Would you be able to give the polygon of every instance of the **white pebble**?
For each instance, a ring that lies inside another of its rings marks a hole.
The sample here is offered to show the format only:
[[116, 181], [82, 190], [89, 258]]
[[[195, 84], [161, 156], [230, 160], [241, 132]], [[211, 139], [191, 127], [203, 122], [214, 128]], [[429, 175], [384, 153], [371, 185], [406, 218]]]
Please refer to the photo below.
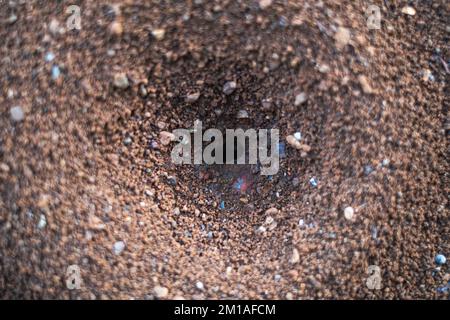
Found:
[[201, 281], [197, 281], [196, 284], [196, 288], [200, 290], [203, 290], [204, 288], [204, 286], [202, 282]]
[[416, 10], [414, 8], [409, 6], [406, 6], [402, 8], [401, 11], [404, 14], [411, 15], [409, 16], [414, 16], [416, 14]]
[[159, 286], [155, 286], [153, 290], [154, 290], [155, 296], [158, 298], [163, 298], [167, 297], [169, 290], [165, 287]]
[[125, 89], [129, 87], [129, 82], [127, 77], [125, 73], [118, 73], [114, 75], [113, 81], [113, 85], [117, 88], [121, 89]]
[[229, 81], [228, 83], [227, 81], [223, 87], [223, 93], [227, 95], [229, 95], [234, 92], [237, 86], [236, 82], [234, 81]]
[[259, 0], [259, 7], [262, 9], [264, 9], [268, 7], [272, 4], [272, 0]]
[[295, 264], [299, 262], [300, 260], [300, 256], [298, 250], [295, 248], [294, 247], [290, 261], [291, 264]]
[[10, 112], [12, 120], [16, 122], [22, 121], [24, 118], [24, 114], [23, 109], [19, 106], [15, 106], [10, 109]]
[[348, 220], [352, 220], [353, 218], [354, 213], [354, 209], [351, 207], [346, 207], [344, 210], [344, 217]]
[[114, 244], [113, 248], [114, 254], [119, 255], [123, 251], [125, 247], [125, 243], [122, 241], [118, 241], [115, 243]]
[[164, 38], [165, 34], [165, 30], [163, 29], [155, 29], [151, 32], [153, 36], [154, 37], [158, 40], [162, 40]]
[[294, 134], [294, 138], [299, 141], [301, 140], [302, 136], [300, 132], [295, 132]]
[[267, 229], [263, 226], [261, 226], [257, 229], [257, 233], [264, 233], [266, 230]]
[[269, 216], [268, 216], [265, 221], [265, 224], [268, 225], [272, 224], [274, 221], [273, 217]]
[[301, 93], [297, 95], [296, 95], [294, 103], [295, 106], [298, 106], [304, 103], [305, 101], [306, 103], [307, 98], [305, 93], [303, 92]]
[[39, 229], [43, 229], [46, 225], [47, 223], [45, 215], [41, 214], [40, 217], [38, 224], [39, 225], [37, 225]]

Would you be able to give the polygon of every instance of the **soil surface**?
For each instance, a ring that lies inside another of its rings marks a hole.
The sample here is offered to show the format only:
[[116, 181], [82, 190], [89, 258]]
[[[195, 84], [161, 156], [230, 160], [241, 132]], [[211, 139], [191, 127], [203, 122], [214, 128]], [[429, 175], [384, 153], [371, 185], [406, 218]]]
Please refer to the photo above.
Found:
[[[74, 1], [80, 8], [80, 29], [67, 1], [0, 1], [0, 233], [0, 298], [55, 299], [237, 299], [444, 299], [448, 298], [449, 264], [437, 265], [434, 258], [439, 254], [450, 257], [448, 133], [450, 3], [446, 1], [296, 1], [292, 0], [230, 1]], [[260, 175], [258, 165], [173, 165], [170, 155], [174, 142], [165, 144], [160, 132], [193, 127], [195, 120], [201, 120], [204, 128], [280, 129], [280, 170], [275, 176]], [[380, 7], [381, 29], [368, 28], [366, 10], [372, 2]], [[69, 290], [67, 280], [73, 276], [66, 269], [75, 264], [82, 280], [78, 289]], [[300, 142], [310, 148], [299, 150], [285, 137], [301, 132]], [[379, 275], [379, 290], [370, 284]]]

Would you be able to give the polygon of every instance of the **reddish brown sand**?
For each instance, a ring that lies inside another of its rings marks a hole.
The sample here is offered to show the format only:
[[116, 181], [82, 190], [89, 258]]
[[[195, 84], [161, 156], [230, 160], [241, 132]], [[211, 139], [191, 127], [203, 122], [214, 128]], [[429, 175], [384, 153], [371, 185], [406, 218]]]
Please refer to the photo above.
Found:
[[[66, 28], [66, 7], [73, 3], [62, 1], [11, 1], [0, 2], [0, 107], [0, 298], [82, 298], [86, 299], [223, 298], [267, 299], [348, 298], [447, 298], [436, 290], [449, 280], [448, 265], [435, 270], [434, 256], [439, 253], [449, 256], [448, 164], [448, 80], [449, 1], [413, 1], [416, 15], [401, 13], [406, 1], [383, 1], [381, 31], [366, 28], [366, 1], [275, 1], [263, 10], [256, 1], [212, 1], [160, 2], [129, 0], [116, 7], [97, 1], [81, 1], [81, 30], [57, 30]], [[202, 120], [205, 128], [280, 128], [281, 140], [299, 130], [311, 151], [304, 154], [288, 145], [278, 174], [270, 178], [257, 174], [252, 166], [177, 166], [170, 162], [171, 147], [160, 144], [159, 132], [191, 127], [196, 119]], [[66, 289], [66, 268], [78, 264], [83, 282], [79, 290]], [[381, 290], [370, 290], [366, 285], [368, 265], [380, 266]], [[114, 76], [122, 72], [130, 79], [128, 89], [114, 88]], [[9, 109], [19, 105], [25, 113], [22, 121], [13, 121]], [[226, 81], [236, 81], [237, 89], [228, 96], [221, 91]], [[246, 189], [240, 193], [232, 187], [238, 177], [245, 177]], [[348, 205], [355, 209], [353, 220], [347, 220], [342, 214]], [[114, 254], [113, 245], [120, 240], [126, 244], [122, 253]], [[295, 107], [295, 97], [305, 91], [307, 102]], [[62, 75], [52, 81], [51, 66], [58, 65]], [[236, 115], [243, 108], [250, 118], [238, 122]], [[200, 93], [198, 101], [186, 102], [187, 94]], [[50, 63], [44, 59], [49, 51], [56, 56]], [[317, 188], [308, 182], [315, 176]]]

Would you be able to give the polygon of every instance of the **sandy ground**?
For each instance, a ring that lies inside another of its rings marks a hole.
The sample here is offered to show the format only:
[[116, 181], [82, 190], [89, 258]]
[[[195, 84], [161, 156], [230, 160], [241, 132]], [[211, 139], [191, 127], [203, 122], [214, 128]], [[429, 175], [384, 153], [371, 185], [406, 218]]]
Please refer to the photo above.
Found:
[[[448, 263], [438, 266], [434, 258], [439, 254], [449, 257], [448, 148], [449, 1], [372, 1], [380, 7], [382, 29], [368, 29], [366, 11], [370, 3], [363, 1], [142, 1], [78, 1], [81, 27], [67, 9], [73, 3], [65, 1], [0, 1], [0, 241], [0, 298], [167, 299], [177, 298], [192, 299], [319, 299], [447, 299]], [[279, 173], [270, 177], [259, 175], [255, 166], [174, 165], [170, 160], [171, 144], [163, 145], [160, 132], [192, 127], [197, 118], [208, 128], [279, 128], [283, 154]], [[67, 268], [76, 264], [82, 280], [78, 289], [69, 290]], [[285, 138], [299, 131], [308, 151], [295, 149]], [[225, 83], [235, 81], [235, 91], [223, 92]], [[367, 283], [375, 277], [380, 278], [380, 290]], [[242, 109], [248, 113], [247, 119], [236, 119]], [[375, 266], [375, 274], [369, 275], [369, 266]]]

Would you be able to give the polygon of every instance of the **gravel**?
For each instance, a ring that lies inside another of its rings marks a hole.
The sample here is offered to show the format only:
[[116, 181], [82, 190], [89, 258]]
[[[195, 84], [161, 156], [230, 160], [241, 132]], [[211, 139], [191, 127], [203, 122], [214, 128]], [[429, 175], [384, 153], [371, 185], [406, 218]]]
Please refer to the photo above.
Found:
[[118, 241], [114, 243], [113, 248], [113, 253], [116, 255], [120, 255], [123, 251], [125, 248], [125, 243], [122, 241]]
[[[138, 0], [124, 1], [114, 15], [102, 4], [91, 0], [83, 3], [81, 30], [65, 30], [64, 5], [27, 6], [14, 24], [2, 24], [0, 35], [5, 45], [0, 48], [2, 96], [6, 109], [1, 113], [0, 204], [0, 298], [5, 299], [166, 299], [176, 297], [206, 299], [447, 299], [444, 280], [449, 271], [448, 263], [436, 264], [436, 254], [448, 255], [448, 117], [446, 107], [448, 39], [446, 14], [447, 4], [444, 0], [414, 2], [415, 15], [400, 13], [403, 5], [386, 7], [382, 0], [382, 30], [368, 30], [363, 9], [358, 2], [324, 0], [306, 7], [306, 1], [275, 1], [263, 10], [258, 1], [198, 2], [190, 6]], [[278, 128], [286, 150], [277, 175], [263, 176], [258, 165], [175, 165], [169, 159], [174, 139], [168, 136], [164, 145], [159, 132], [191, 127], [198, 118], [205, 128]], [[70, 264], [78, 264], [84, 281], [80, 290], [66, 290], [65, 272]], [[380, 267], [381, 290], [366, 287], [371, 264]], [[121, 21], [124, 33], [117, 37], [109, 31], [112, 21]], [[56, 82], [51, 77], [52, 64], [59, 66], [61, 73]], [[200, 92], [199, 100], [188, 104], [185, 95]], [[344, 211], [350, 205], [354, 210], [353, 220], [346, 220]], [[350, 34], [343, 32], [341, 41], [334, 38], [339, 28], [347, 28]], [[303, 91], [307, 100], [295, 106], [296, 96]], [[232, 185], [241, 176], [246, 185], [236, 190]], [[250, 117], [237, 121], [236, 114], [245, 109]], [[167, 288], [167, 294], [156, 295], [156, 285]], [[44, 60], [48, 51], [56, 56], [50, 63]], [[41, 214], [45, 216], [46, 226], [38, 229]], [[128, 135], [134, 141], [130, 147], [123, 144]], [[295, 247], [301, 259], [292, 264]], [[3, 23], [13, 11], [2, 14]], [[366, 164], [374, 170], [365, 175]], [[267, 208], [278, 209], [266, 215]], [[195, 285], [201, 279], [203, 290]], [[301, 141], [294, 134], [301, 130]], [[269, 215], [274, 221], [264, 224]]]
[[346, 207], [344, 210], [344, 215], [345, 219], [350, 220], [352, 220], [354, 215], [354, 209], [351, 207]]
[[12, 107], [10, 110], [11, 119], [16, 122], [19, 122], [23, 120], [24, 118], [24, 113], [22, 107], [18, 106], [14, 106], [16, 107]]
[[121, 89], [125, 89], [129, 87], [129, 81], [127, 76], [123, 73], [116, 73], [113, 78], [113, 84], [116, 88]]
[[435, 260], [436, 264], [440, 265], [444, 265], [446, 262], [446, 257], [444, 255], [440, 254], [438, 254], [437, 256], [436, 254]]
[[198, 92], [190, 94], [189, 93], [186, 97], [186, 102], [188, 103], [192, 103], [196, 102], [199, 98], [200, 97], [200, 93]]
[[295, 104], [295, 106], [299, 106], [307, 101], [307, 98], [306, 93], [303, 92], [295, 96], [294, 106]]
[[229, 95], [233, 93], [237, 87], [237, 86], [236, 82], [232, 81], [228, 81], [230, 82], [226, 82], [223, 87], [223, 93], [227, 95]]
[[153, 290], [155, 295], [157, 298], [162, 299], [167, 298], [169, 292], [168, 288], [160, 286], [155, 286]]

